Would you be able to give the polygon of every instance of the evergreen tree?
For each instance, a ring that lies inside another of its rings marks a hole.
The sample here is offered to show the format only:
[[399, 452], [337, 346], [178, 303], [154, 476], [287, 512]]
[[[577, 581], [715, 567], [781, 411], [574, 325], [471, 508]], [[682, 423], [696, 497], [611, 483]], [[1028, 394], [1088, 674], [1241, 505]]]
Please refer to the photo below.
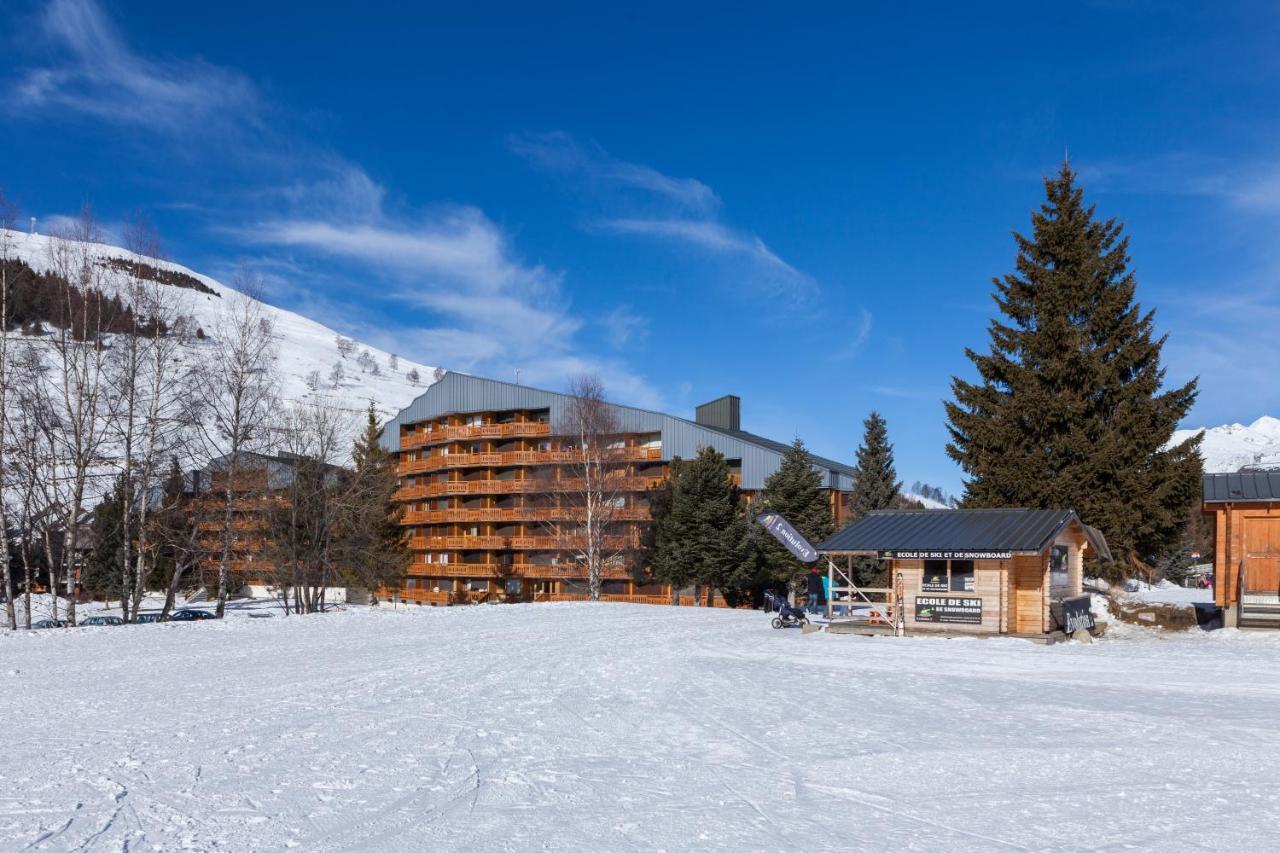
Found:
[[853, 489], [849, 496], [848, 509], [852, 521], [874, 511], [891, 508], [897, 505], [902, 483], [896, 479], [892, 445], [888, 440], [886, 421], [874, 410], [864, 422], [864, 439], [856, 454], [857, 462]]
[[83, 567], [80, 578], [81, 585], [90, 595], [106, 597], [119, 596], [122, 591], [121, 564], [125, 557], [125, 543], [122, 531], [123, 525], [124, 502], [122, 495], [126, 485], [120, 476], [112, 489], [94, 509], [91, 525], [94, 546]]
[[339, 562], [344, 566], [347, 582], [352, 585], [363, 585], [373, 590], [385, 585], [398, 586], [410, 559], [400, 522], [399, 507], [392, 499], [398, 483], [393, 456], [380, 444], [381, 429], [374, 405], [369, 403], [365, 428], [357, 438], [353, 451], [353, 470], [347, 479], [347, 494], [337, 534]]
[[731, 480], [728, 463], [722, 454], [710, 447], [703, 447], [695, 458], [684, 464], [672, 492], [667, 538], [671, 561], [677, 569], [677, 573], [691, 581], [724, 591], [726, 587], [736, 585], [736, 555], [730, 536], [737, 512], [739, 492]]
[[953, 377], [954, 401], [946, 403], [951, 440], [946, 450], [967, 472], [965, 507], [1015, 506], [1071, 508], [1105, 534], [1114, 553], [1151, 561], [1177, 548], [1189, 505], [1198, 500], [1202, 467], [1196, 438], [1166, 449], [1175, 427], [1196, 399], [1196, 380], [1164, 391], [1160, 354], [1165, 339], [1153, 337], [1153, 312], [1143, 312], [1135, 300], [1136, 280], [1129, 268], [1128, 241], [1116, 219], [1097, 221], [1094, 206], [1086, 206], [1072, 170], [1065, 163], [1056, 177], [1045, 179], [1046, 201], [1032, 217], [1032, 237], [1014, 234], [1017, 247], [1016, 272], [995, 280], [995, 300], [1002, 316], [990, 322], [991, 353], [966, 352], [981, 377], [976, 384]]
[[[802, 440], [797, 438], [786, 452], [778, 469], [767, 478], [758, 506], [753, 507], [756, 513], [766, 510], [778, 512], [815, 546], [828, 538], [834, 530], [833, 514], [827, 493], [823, 489], [822, 475], [815, 468]], [[799, 561], [771, 536], [756, 536], [770, 580], [794, 585], [802, 580], [809, 567]]]
[[675, 456], [668, 467], [668, 473], [659, 486], [647, 492], [650, 521], [643, 527], [639, 549], [634, 553], [633, 576], [638, 583], [656, 582], [670, 584], [673, 603], [677, 603], [680, 590], [691, 582], [675, 559], [671, 541], [671, 513], [676, 485], [683, 469], [683, 459]]

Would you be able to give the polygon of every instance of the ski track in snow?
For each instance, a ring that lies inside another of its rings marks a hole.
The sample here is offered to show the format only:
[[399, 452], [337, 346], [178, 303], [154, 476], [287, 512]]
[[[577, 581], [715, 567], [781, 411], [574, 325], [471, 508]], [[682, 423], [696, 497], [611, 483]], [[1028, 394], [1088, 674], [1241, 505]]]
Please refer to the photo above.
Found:
[[970, 850], [1273, 849], [1280, 844], [1280, 634], [1131, 632], [1090, 645], [1043, 647], [1016, 640], [873, 639], [772, 630], [762, 613], [635, 605], [556, 604], [407, 610], [359, 609], [317, 616], [0, 634], [0, 708], [6, 721], [6, 748], [0, 755], [0, 850], [470, 851], [583, 850]]

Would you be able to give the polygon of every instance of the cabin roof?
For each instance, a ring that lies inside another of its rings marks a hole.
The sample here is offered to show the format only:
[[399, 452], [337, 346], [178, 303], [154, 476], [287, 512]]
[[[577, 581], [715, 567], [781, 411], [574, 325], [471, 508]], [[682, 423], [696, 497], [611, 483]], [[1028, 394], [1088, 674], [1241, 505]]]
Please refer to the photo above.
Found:
[[1280, 470], [1248, 472], [1205, 474], [1203, 478], [1203, 500], [1204, 504], [1261, 501], [1280, 501]]
[[1101, 532], [1083, 524], [1073, 510], [1053, 509], [1002, 509], [902, 510], [872, 512], [836, 533], [819, 546], [819, 551], [830, 553], [869, 553], [883, 551], [983, 551], [1042, 552], [1069, 523], [1078, 523], [1101, 559], [1110, 560], [1111, 556]]

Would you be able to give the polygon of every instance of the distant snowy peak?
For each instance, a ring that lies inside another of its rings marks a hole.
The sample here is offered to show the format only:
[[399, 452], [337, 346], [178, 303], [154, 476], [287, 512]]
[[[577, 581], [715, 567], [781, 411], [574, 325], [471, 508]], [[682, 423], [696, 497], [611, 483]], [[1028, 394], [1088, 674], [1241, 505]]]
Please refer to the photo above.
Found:
[[[293, 312], [263, 302], [263, 310], [273, 323], [278, 343], [279, 395], [286, 401], [318, 398], [353, 412], [365, 409], [371, 401], [384, 420], [394, 415], [432, 384], [435, 369], [355, 341], [346, 353], [339, 351], [339, 335], [335, 330]], [[235, 290], [219, 281], [175, 263], [143, 257], [121, 248], [99, 243], [83, 244], [102, 269], [104, 287], [120, 286], [131, 269], [142, 263], [173, 275], [175, 290], [182, 300], [183, 309], [206, 333], [217, 327], [217, 319]], [[8, 237], [10, 254], [40, 273], [50, 270], [54, 237], [0, 229], [0, 237]]]
[[1247, 467], [1280, 467], [1280, 419], [1263, 415], [1251, 424], [1245, 425], [1237, 423], [1209, 428], [1188, 429], [1175, 432], [1171, 443], [1177, 444], [1198, 434], [1205, 435], [1200, 448], [1207, 473], [1231, 473]]

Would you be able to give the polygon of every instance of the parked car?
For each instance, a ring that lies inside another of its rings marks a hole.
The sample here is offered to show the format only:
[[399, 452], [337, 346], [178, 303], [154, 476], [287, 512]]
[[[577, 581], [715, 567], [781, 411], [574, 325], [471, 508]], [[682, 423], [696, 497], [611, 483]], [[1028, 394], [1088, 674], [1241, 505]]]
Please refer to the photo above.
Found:
[[123, 625], [124, 621], [121, 617], [108, 615], [98, 615], [86, 619], [79, 625], [86, 626], [114, 626]]
[[169, 621], [200, 621], [217, 619], [215, 614], [206, 610], [192, 609], [182, 609], [174, 612], [169, 616]]
[[30, 627], [34, 630], [68, 627], [69, 622], [59, 619], [41, 619], [32, 623]]
[[157, 623], [161, 621], [161, 613], [157, 612], [149, 612], [145, 613], [139, 613], [135, 615], [134, 622], [136, 624], [144, 624]]

